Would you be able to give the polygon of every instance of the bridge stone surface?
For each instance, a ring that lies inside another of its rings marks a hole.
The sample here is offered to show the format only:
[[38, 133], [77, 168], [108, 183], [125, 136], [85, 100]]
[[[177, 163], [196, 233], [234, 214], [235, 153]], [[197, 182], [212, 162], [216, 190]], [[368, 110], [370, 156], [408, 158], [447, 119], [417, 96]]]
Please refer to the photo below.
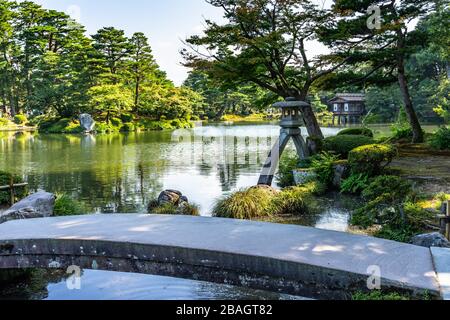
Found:
[[214, 218], [200, 217], [122, 214], [124, 215], [94, 215], [37, 219], [13, 221], [0, 225], [0, 269], [40, 267], [63, 268], [74, 265], [86, 268], [154, 274], [244, 286], [256, 289], [263, 289], [316, 298], [348, 298], [350, 292], [367, 289], [368, 267], [375, 266], [380, 268], [383, 288], [420, 295], [426, 292], [438, 298], [440, 289], [430, 249], [380, 239], [297, 226]]

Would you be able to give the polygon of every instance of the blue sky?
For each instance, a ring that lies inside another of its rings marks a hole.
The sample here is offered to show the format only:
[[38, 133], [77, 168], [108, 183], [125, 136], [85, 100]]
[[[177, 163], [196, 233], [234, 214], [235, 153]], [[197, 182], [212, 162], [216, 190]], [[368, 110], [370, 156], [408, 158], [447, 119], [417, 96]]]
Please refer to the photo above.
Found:
[[46, 8], [63, 11], [68, 13], [86, 27], [89, 34], [94, 34], [99, 28], [111, 26], [125, 30], [128, 36], [137, 31], [143, 32], [148, 36], [156, 58], [160, 66], [177, 85], [181, 84], [187, 76], [187, 69], [180, 65], [181, 59], [179, 51], [183, 46], [180, 39], [185, 39], [187, 36], [201, 32], [205, 18], [221, 21], [222, 11], [208, 4], [203, 0], [33, 0]]

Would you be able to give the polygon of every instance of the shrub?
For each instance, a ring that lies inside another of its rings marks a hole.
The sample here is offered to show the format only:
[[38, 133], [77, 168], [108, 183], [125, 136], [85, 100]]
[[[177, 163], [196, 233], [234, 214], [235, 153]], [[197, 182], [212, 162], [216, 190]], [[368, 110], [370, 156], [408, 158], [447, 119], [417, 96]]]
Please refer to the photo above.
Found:
[[306, 192], [305, 188], [301, 187], [291, 187], [284, 190], [275, 196], [272, 202], [273, 208], [275, 214], [300, 214], [304, 213], [308, 211], [307, 198], [311, 196], [311, 193]]
[[360, 174], [353, 174], [348, 178], [343, 181], [341, 187], [341, 193], [359, 194], [368, 187], [370, 183], [370, 179], [369, 175], [362, 173]]
[[195, 204], [190, 204], [186, 203], [181, 205], [179, 207], [173, 204], [169, 203], [162, 205], [161, 206], [157, 205], [152, 208], [151, 207], [150, 213], [152, 214], [171, 215], [180, 215], [195, 216], [199, 216], [199, 206]]
[[107, 123], [103, 122], [97, 122], [95, 128], [96, 132], [101, 133], [107, 133], [118, 132], [119, 130], [119, 128]]
[[[393, 139], [398, 141], [403, 140], [408, 140], [408, 141], [412, 140], [413, 136], [413, 131], [410, 125], [408, 124], [397, 124], [392, 126]], [[423, 131], [424, 136], [425, 135], [425, 131]]]
[[339, 158], [334, 155], [327, 152], [324, 152], [311, 158], [312, 160], [311, 166], [317, 175], [319, 181], [327, 186], [331, 185], [334, 178], [335, 172], [335, 164]]
[[433, 220], [433, 214], [423, 208], [417, 204], [409, 200], [412, 194], [412, 188], [410, 183], [398, 177], [390, 176], [383, 176], [374, 180], [369, 187], [364, 190], [363, 197], [369, 201], [367, 205], [355, 211], [352, 220], [352, 224], [367, 227], [377, 224], [381, 225], [381, 229], [374, 235], [378, 237], [401, 242], [409, 242], [413, 236], [426, 230]]
[[134, 124], [130, 122], [126, 123], [124, 123], [121, 129], [121, 131], [126, 132], [133, 132], [137, 129], [136, 128]]
[[49, 119], [41, 122], [39, 126], [39, 131], [49, 133], [65, 133], [70, 134], [81, 133], [83, 130], [78, 122], [73, 121], [70, 119], [64, 118], [62, 119]]
[[369, 145], [374, 143], [373, 139], [366, 136], [356, 135], [343, 135], [339, 136], [331, 137], [325, 139], [323, 142], [324, 151], [336, 153], [343, 158], [347, 158], [349, 153], [354, 149], [365, 145]]
[[349, 155], [349, 164], [351, 169], [353, 173], [363, 173], [370, 176], [374, 176], [379, 174], [382, 172], [383, 168], [390, 164], [394, 158], [398, 153], [396, 148], [392, 146], [388, 145], [372, 144], [374, 145], [367, 145], [359, 147], [351, 151]]
[[[11, 176], [13, 179], [14, 184], [18, 183], [23, 183], [23, 179], [20, 177], [6, 172], [0, 171], [0, 186], [3, 186], [10, 185], [11, 180]], [[0, 204], [4, 205], [5, 204], [10, 204], [10, 191], [8, 190], [6, 191], [0, 191]], [[15, 200], [19, 200], [23, 198], [27, 195], [27, 189], [28, 188], [25, 187], [21, 188], [16, 188], [15, 191]]]
[[9, 123], [8, 119], [2, 118], [0, 118], [0, 127], [7, 126]]
[[430, 139], [430, 146], [435, 149], [440, 150], [449, 150], [450, 148], [450, 128], [446, 127], [441, 127]]
[[117, 118], [114, 118], [114, 117], [110, 119], [110, 122], [112, 126], [116, 127], [120, 127], [122, 126], [122, 122], [121, 119]]
[[353, 135], [366, 136], [373, 139], [374, 135], [373, 131], [367, 128], [349, 128], [343, 130], [338, 133], [338, 136], [347, 135]]
[[68, 195], [64, 194], [58, 194], [56, 198], [54, 209], [54, 215], [57, 216], [66, 216], [86, 214], [86, 208], [83, 203], [80, 202], [69, 197]]
[[125, 114], [121, 114], [120, 118], [123, 123], [129, 123], [133, 121], [134, 120], [134, 116], [132, 114], [124, 113]]
[[278, 174], [277, 172], [276, 178], [278, 185], [282, 187], [287, 187], [294, 186], [295, 184], [293, 171], [299, 167], [299, 159], [297, 153], [285, 153], [280, 160], [279, 169]]
[[219, 200], [215, 205], [213, 209], [213, 213], [215, 217], [242, 219], [251, 219], [270, 216], [272, 211], [272, 200], [274, 195], [268, 190], [261, 188], [250, 188], [250, 189], [238, 191], [230, 196]]
[[412, 186], [410, 182], [403, 179], [403, 178], [395, 176], [380, 176], [375, 178], [371, 184], [363, 191], [363, 196], [366, 200], [371, 201], [375, 200], [385, 195], [389, 200], [390, 198], [390, 203], [403, 202], [412, 191]]
[[14, 123], [16, 123], [18, 125], [24, 125], [27, 121], [27, 117], [25, 115], [21, 114], [18, 114], [14, 116]]

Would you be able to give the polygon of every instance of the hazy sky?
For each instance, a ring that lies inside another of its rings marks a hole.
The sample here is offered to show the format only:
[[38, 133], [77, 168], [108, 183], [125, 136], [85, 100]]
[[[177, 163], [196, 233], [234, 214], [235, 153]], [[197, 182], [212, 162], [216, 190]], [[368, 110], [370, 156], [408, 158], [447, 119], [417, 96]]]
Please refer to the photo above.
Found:
[[[87, 28], [88, 34], [93, 35], [99, 28], [112, 26], [126, 31], [126, 35], [130, 36], [135, 32], [144, 32], [149, 38], [156, 60], [161, 67], [176, 84], [180, 85], [186, 78], [188, 70], [181, 65], [181, 57], [179, 52], [183, 45], [181, 41], [185, 39], [190, 35], [201, 33], [205, 18], [217, 21], [222, 21], [222, 11], [208, 4], [203, 0], [32, 0], [46, 8], [67, 12]], [[320, 45], [316, 44], [311, 48], [317, 53], [323, 49]], [[320, 5], [330, 0], [312, 0]]]

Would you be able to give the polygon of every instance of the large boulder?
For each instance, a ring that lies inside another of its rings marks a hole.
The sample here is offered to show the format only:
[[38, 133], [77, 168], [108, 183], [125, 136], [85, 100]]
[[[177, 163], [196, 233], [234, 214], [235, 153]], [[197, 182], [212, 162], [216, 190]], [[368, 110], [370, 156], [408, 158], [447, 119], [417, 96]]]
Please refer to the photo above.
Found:
[[411, 242], [414, 246], [415, 245], [428, 248], [435, 247], [450, 248], [450, 241], [449, 241], [441, 234], [437, 232], [436, 233], [422, 234], [414, 237]]
[[44, 191], [40, 191], [27, 197], [14, 205], [9, 209], [0, 215], [0, 224], [11, 220], [36, 218], [49, 217], [53, 215], [54, 206], [56, 197], [52, 194]]
[[81, 114], [79, 117], [80, 125], [83, 130], [88, 133], [93, 131], [95, 127], [95, 122], [91, 115], [87, 114]]
[[168, 204], [171, 204], [175, 206], [179, 206], [181, 202], [188, 202], [187, 198], [183, 197], [182, 193], [176, 190], [166, 190], [162, 192], [161, 193], [158, 198], [158, 205], [161, 206]]

